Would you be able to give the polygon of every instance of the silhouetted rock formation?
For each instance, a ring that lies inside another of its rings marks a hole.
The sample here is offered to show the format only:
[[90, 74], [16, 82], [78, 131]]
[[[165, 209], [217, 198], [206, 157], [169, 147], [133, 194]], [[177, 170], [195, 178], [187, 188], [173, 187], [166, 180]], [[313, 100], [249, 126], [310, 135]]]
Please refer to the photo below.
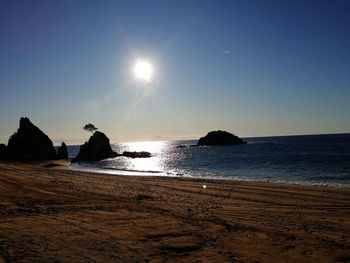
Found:
[[49, 137], [44, 133], [37, 127], [31, 123], [29, 119], [23, 116], [20, 120], [20, 124], [19, 128], [16, 133], [11, 136], [8, 142], [7, 151], [8, 155], [8, 159], [25, 161], [32, 160], [44, 160], [55, 159], [56, 155], [56, 152], [53, 146], [53, 144]]
[[120, 156], [123, 156], [133, 158], [147, 158], [151, 157], [151, 153], [149, 152], [143, 151], [139, 152], [133, 151], [135, 152], [124, 151], [122, 155]]
[[97, 131], [90, 137], [90, 138], [88, 142], [86, 142], [82, 145], [81, 146], [78, 155], [71, 161], [73, 162], [86, 161], [99, 161], [103, 159], [116, 157], [118, 155], [112, 149], [110, 145], [110, 142], [108, 138], [104, 133]]
[[205, 137], [201, 137], [198, 142], [197, 145], [232, 145], [243, 144], [247, 143], [240, 138], [228, 132], [219, 130], [217, 131], [212, 131], [208, 133]]
[[4, 144], [0, 144], [0, 160], [4, 160], [8, 159], [7, 148], [8, 147]]
[[57, 159], [67, 159], [68, 157], [68, 153], [66, 144], [63, 141], [61, 145], [58, 149], [57, 152]]

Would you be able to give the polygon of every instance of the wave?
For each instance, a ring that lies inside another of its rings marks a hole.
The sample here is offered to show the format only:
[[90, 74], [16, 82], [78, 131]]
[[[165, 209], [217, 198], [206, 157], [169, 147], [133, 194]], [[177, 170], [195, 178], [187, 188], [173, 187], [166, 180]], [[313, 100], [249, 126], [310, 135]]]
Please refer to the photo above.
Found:
[[[307, 185], [314, 186], [350, 187], [350, 135], [324, 135], [322, 136], [300, 136], [248, 138], [248, 144], [238, 147], [188, 147], [195, 142], [190, 141], [147, 142], [115, 144], [113, 149], [118, 152], [147, 150], [152, 153], [152, 157], [145, 159], [115, 158], [95, 163], [83, 163], [73, 166], [72, 169], [119, 175], [186, 177], [195, 178], [246, 181], [253, 181]], [[75, 146], [70, 153], [74, 154]]]
[[150, 173], [165, 173], [162, 171], [146, 170], [141, 170], [120, 168], [104, 167], [106, 168], [100, 169], [103, 170], [103, 169], [110, 170], [118, 171], [133, 172], [138, 172], [143, 173], [141, 172]]
[[316, 180], [288, 180], [273, 178], [253, 178], [242, 176], [237, 175], [227, 176], [218, 175], [210, 173], [199, 175], [201, 174], [197, 174], [175, 171], [170, 171], [166, 172], [160, 171], [154, 171], [132, 170], [124, 169], [106, 168], [102, 168], [90, 167], [77, 164], [71, 164], [72, 169], [80, 171], [105, 174], [113, 175], [117, 176], [119, 175], [142, 176], [150, 176], [169, 177], [190, 178], [194, 179], [215, 180], [235, 181], [246, 182], [259, 182], [266, 183], [287, 184], [307, 186], [327, 187], [346, 188], [350, 187], [350, 183], [328, 182]]

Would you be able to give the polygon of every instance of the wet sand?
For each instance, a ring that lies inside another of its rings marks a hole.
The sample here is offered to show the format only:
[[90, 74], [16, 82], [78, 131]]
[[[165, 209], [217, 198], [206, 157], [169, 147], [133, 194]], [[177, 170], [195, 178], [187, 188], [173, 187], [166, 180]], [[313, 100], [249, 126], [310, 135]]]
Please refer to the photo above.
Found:
[[[114, 176], [73, 171], [67, 169], [64, 165], [0, 163], [0, 262], [195, 262], [350, 262], [350, 188], [338, 188], [312, 187], [248, 182], [216, 181], [170, 178]], [[203, 190], [203, 183], [208, 187]]]

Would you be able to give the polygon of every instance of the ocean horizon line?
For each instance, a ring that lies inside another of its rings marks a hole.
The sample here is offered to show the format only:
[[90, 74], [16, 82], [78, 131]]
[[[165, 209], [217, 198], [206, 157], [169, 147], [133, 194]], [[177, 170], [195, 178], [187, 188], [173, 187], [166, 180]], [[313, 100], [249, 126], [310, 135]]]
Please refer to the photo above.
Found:
[[[338, 135], [349, 135], [350, 133], [350, 132], [337, 132], [335, 133], [319, 133], [301, 134], [297, 134], [277, 135], [272, 135], [252, 136], [243, 136], [240, 138], [244, 139], [263, 138], [284, 137], [291, 137], [312, 136], [317, 136]], [[194, 141], [199, 140], [200, 137], [196, 138], [180, 139], [154, 139], [136, 140], [116, 141], [112, 141], [111, 144], [122, 144], [132, 143], [153, 142], [169, 142], [190, 141]], [[85, 141], [78, 143], [67, 143], [66, 142], [67, 146], [78, 146], [84, 143]], [[55, 143], [53, 147], [58, 147], [60, 146], [60, 142], [58, 140], [56, 145]]]

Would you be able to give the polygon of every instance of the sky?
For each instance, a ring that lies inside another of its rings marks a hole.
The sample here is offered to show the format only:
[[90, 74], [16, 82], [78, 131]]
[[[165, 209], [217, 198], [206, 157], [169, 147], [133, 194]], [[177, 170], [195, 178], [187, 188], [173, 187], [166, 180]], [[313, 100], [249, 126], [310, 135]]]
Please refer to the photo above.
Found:
[[[91, 136], [81, 128], [87, 123], [93, 123], [114, 142], [149, 140], [196, 139], [212, 130], [225, 130], [242, 137], [303, 134], [340, 133], [350, 132], [350, 1], [331, 0], [327, 1], [296, 0], [290, 1], [231, 0], [123, 1], [92, 0], [12, 1], [0, 0], [0, 143], [7, 143], [9, 136], [17, 130], [21, 116], [27, 116], [57, 144], [64, 141], [70, 144], [81, 143]], [[136, 78], [132, 69], [139, 58], [148, 61], [153, 67], [152, 81], [146, 82]]]

